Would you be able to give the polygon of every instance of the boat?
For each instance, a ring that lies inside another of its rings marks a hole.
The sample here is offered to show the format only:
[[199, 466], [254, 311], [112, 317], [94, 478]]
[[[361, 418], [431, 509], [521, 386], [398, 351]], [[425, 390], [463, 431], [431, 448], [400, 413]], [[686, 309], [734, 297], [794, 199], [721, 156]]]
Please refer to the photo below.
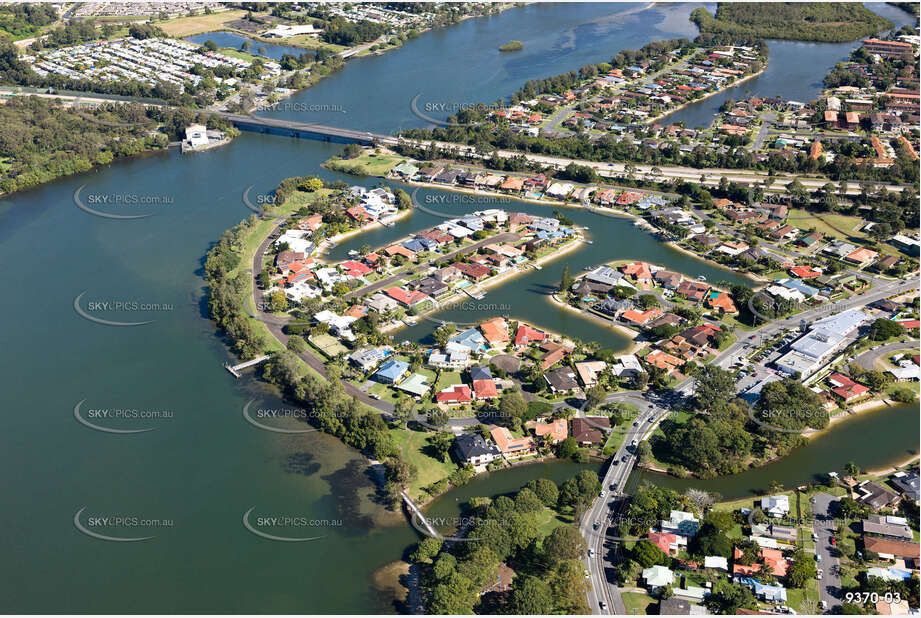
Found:
[[353, 249], [353, 250], [348, 251], [347, 255], [350, 257], [355, 257], [359, 255], [359, 253], [358, 251]]
[[703, 281], [707, 281], [706, 277], [702, 275], [699, 275], [697, 278], [698, 280]]
[[541, 266], [537, 264], [533, 264], [533, 268], [536, 270], [542, 270], [542, 266]]

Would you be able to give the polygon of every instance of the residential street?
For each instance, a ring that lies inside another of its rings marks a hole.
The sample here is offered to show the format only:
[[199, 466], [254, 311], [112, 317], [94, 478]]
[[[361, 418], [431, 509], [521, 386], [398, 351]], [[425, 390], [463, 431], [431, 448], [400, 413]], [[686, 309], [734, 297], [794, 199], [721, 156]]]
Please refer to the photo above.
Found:
[[818, 538], [816, 542], [816, 554], [822, 556], [822, 561], [816, 565], [823, 570], [822, 576], [819, 581], [820, 599], [827, 603], [826, 613], [838, 613], [840, 609], [842, 596], [840, 562], [837, 556], [838, 550], [831, 545], [830, 538], [836, 534], [836, 520], [833, 514], [837, 506], [837, 499], [832, 495], [825, 493], [819, 493], [814, 496], [814, 501], [811, 506], [814, 519], [813, 529]]

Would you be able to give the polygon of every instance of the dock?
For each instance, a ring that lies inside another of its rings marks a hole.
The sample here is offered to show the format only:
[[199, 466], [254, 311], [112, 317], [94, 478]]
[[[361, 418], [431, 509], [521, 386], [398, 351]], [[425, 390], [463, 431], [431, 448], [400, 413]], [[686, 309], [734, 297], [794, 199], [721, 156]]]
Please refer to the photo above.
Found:
[[476, 300], [480, 300], [486, 296], [485, 290], [471, 291], [465, 288], [462, 291], [470, 297]]
[[248, 361], [232, 366], [226, 363], [224, 364], [224, 368], [228, 370], [235, 378], [240, 378], [241, 376], [239, 372], [243, 369], [256, 365], [270, 358], [268, 355], [263, 355]]

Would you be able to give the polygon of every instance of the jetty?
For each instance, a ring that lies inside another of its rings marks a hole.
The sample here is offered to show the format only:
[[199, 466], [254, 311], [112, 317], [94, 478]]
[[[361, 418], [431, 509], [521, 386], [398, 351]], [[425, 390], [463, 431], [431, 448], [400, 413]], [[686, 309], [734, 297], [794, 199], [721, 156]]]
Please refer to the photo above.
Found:
[[240, 371], [244, 369], [261, 363], [270, 358], [268, 355], [262, 355], [251, 360], [232, 366], [228, 363], [224, 363], [224, 368], [228, 370], [236, 379], [241, 377]]
[[476, 300], [480, 300], [486, 296], [486, 291], [481, 289], [472, 291], [465, 288], [462, 291], [471, 298]]

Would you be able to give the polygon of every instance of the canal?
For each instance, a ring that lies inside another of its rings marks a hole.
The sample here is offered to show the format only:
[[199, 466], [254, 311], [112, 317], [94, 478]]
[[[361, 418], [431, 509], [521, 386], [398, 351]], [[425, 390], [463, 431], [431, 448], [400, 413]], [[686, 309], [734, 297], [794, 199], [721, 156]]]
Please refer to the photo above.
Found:
[[[328, 144], [247, 133], [226, 147], [183, 157], [174, 150], [111, 165], [0, 200], [0, 250], [6, 294], [0, 308], [0, 346], [6, 359], [0, 385], [5, 395], [1, 486], [9, 516], [0, 537], [7, 558], [0, 565], [0, 595], [6, 612], [77, 613], [368, 613], [396, 611], [392, 595], [374, 587], [376, 569], [401, 558], [417, 536], [401, 516], [387, 513], [378, 502], [362, 457], [333, 438], [317, 433], [284, 436], [254, 428], [241, 417], [247, 402], [264, 410], [285, 408], [273, 389], [248, 376], [236, 381], [221, 366], [233, 358], [208, 317], [202, 276], [203, 256], [224, 231], [251, 214], [241, 200], [245, 190], [267, 194], [285, 177], [311, 174], [371, 186], [374, 180], [349, 178], [321, 170], [320, 164], [341, 149]], [[492, 100], [516, 90], [524, 80], [562, 72], [655, 39], [693, 35], [686, 16], [696, 5], [617, 5], [561, 3], [526, 7], [426, 34], [390, 54], [356, 60], [295, 100], [340, 105], [348, 112], [329, 116], [344, 126], [385, 132], [416, 123], [408, 102], [419, 90], [438, 98]], [[570, 215], [595, 241], [566, 256], [573, 269], [621, 258], [644, 259], [717, 280], [704, 263], [662, 247], [626, 220], [611, 221], [574, 210]], [[619, 347], [616, 334], [578, 330], [580, 322], [542, 306], [541, 294], [559, 278], [560, 260], [512, 285], [492, 290], [484, 301], [510, 304], [513, 312], [547, 327]], [[304, 543], [278, 543], [249, 533], [240, 520], [249, 509], [260, 516], [301, 517], [318, 522], [308, 535], [324, 538]], [[434, 511], [470, 498], [466, 493], [512, 492], [532, 475], [572, 471], [549, 465], [487, 476], [431, 505]], [[863, 439], [887, 444], [893, 461], [915, 446], [917, 431], [891, 431], [884, 416], [864, 429]], [[120, 310], [98, 313], [110, 320], [153, 322], [137, 327], [113, 327], [84, 320], [73, 308], [80, 293], [86, 303], [120, 302]], [[84, 412], [126, 410], [128, 418], [95, 418], [97, 424], [152, 432], [118, 435], [92, 430], [73, 418], [79, 402]], [[84, 528], [100, 518], [119, 517], [123, 525], [97, 528], [104, 535], [153, 538], [142, 542], [106, 542], [80, 532], [73, 517], [82, 510]], [[137, 221], [92, 217], [75, 206], [74, 193], [114, 214], [153, 214]], [[378, 238], [433, 223], [417, 213]], [[526, 45], [520, 54], [492, 52], [513, 34]], [[884, 451], [868, 462], [865, 445], [849, 454], [860, 466], [883, 464]], [[131, 418], [133, 410], [169, 412], [168, 417]], [[156, 528], [131, 526], [135, 519], [170, 523]], [[804, 473], [829, 469], [820, 459]]]

